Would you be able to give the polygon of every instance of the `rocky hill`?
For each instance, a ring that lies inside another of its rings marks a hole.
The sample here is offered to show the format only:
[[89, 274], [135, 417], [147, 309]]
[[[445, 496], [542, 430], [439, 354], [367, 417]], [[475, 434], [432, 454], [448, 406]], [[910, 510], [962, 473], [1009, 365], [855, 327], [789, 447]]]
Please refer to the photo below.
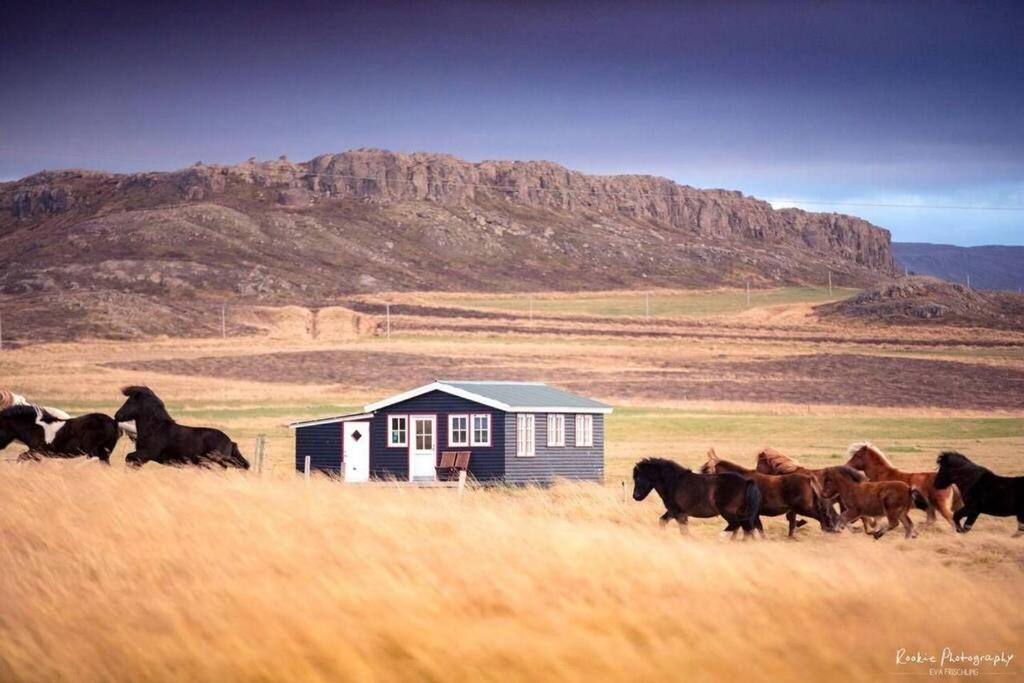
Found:
[[985, 289], [1017, 291], [1024, 287], [1024, 246], [1006, 246], [994, 245], [970, 247], [925, 243], [893, 243], [894, 256], [899, 269], [922, 275], [928, 275], [954, 282], [966, 283], [969, 275], [972, 287]]
[[[265, 304], [324, 305], [346, 294], [394, 290], [468, 290], [489, 291], [714, 285], [822, 283], [831, 269], [835, 284], [866, 285], [894, 272], [889, 233], [860, 219], [843, 215], [772, 209], [768, 203], [732, 191], [696, 189], [651, 176], [587, 176], [548, 162], [466, 161], [442, 154], [401, 154], [378, 150], [357, 150], [301, 162], [252, 160], [235, 166], [196, 165], [181, 171], [123, 174], [71, 170], [46, 172], [0, 185], [0, 301], [43, 337], [89, 334], [204, 334], [219, 330], [219, 322], [180, 329], [194, 308], [225, 300]], [[60, 309], [63, 321], [55, 328], [35, 312]]]
[[887, 282], [866, 290], [847, 300], [818, 306], [817, 311], [825, 317], [837, 317], [864, 321], [903, 324], [939, 323], [965, 326], [1020, 330], [1024, 328], [1024, 294], [979, 290], [927, 276], [910, 276]]

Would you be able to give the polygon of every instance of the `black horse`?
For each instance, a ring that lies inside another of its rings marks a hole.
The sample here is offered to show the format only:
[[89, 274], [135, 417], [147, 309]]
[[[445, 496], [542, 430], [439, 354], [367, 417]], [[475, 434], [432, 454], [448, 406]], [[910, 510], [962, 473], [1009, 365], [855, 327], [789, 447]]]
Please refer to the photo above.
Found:
[[652, 489], [658, 492], [667, 510], [659, 519], [663, 527], [673, 518], [677, 521], [682, 532], [688, 532], [688, 517], [706, 518], [720, 515], [728, 522], [727, 531], [731, 531], [734, 538], [737, 528], [743, 528], [744, 537], [750, 536], [754, 529], [760, 528], [759, 512], [761, 501], [761, 495], [755, 482], [733, 473], [713, 474], [698, 474], [672, 461], [660, 458], [648, 458], [637, 463], [633, 469], [634, 487], [633, 499], [640, 501], [646, 498]]
[[169, 415], [161, 399], [150, 388], [143, 386], [128, 386], [121, 391], [128, 399], [114, 416], [118, 423], [134, 421], [137, 433], [136, 450], [126, 456], [126, 463], [133, 466], [140, 466], [149, 461], [170, 465], [188, 465], [233, 467], [248, 469], [250, 464], [240, 453], [236, 443], [220, 430], [200, 427], [188, 427], [177, 424]]
[[69, 458], [84, 456], [97, 458], [107, 464], [120, 435], [117, 423], [107, 415], [94, 413], [64, 420], [54, 416], [45, 409], [30, 405], [17, 405], [0, 412], [0, 450], [16, 440], [24, 444], [29, 450], [18, 459], [36, 459], [40, 456]]
[[[963, 454], [953, 451], [941, 452], [937, 459], [939, 468], [934, 484], [937, 489], [944, 489], [955, 483], [965, 504], [952, 515], [957, 532], [965, 533], [971, 529], [980, 513], [995, 516], [1016, 516], [1018, 527], [1015, 536], [1024, 535], [1024, 476], [1010, 477], [1001, 476], [971, 461]], [[960, 524], [966, 516], [966, 524]]]

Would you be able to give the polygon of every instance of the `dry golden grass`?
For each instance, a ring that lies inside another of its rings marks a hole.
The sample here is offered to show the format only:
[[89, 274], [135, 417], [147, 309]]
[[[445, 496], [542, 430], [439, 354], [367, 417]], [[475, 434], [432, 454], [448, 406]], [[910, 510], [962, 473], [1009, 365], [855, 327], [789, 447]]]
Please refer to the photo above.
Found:
[[[391, 389], [348, 381], [302, 383], [202, 377], [109, 367], [107, 363], [342, 349], [416, 357], [412, 370], [428, 370], [437, 357], [467, 363], [499, 353], [513, 366], [552, 383], [583, 367], [598, 377], [726, 358], [739, 360], [807, 353], [909, 354], [1021, 369], [1021, 351], [953, 345], [972, 340], [971, 331], [911, 330], [906, 338], [953, 340], [932, 348], [848, 345], [846, 338], [873, 335], [874, 330], [838, 330], [818, 323], [795, 305], [779, 312], [761, 308], [718, 323], [726, 337], [692, 341], [432, 332], [397, 338], [308, 339], [300, 332], [265, 338], [47, 344], [0, 352], [0, 385], [68, 409], [115, 411], [122, 384], [148, 383], [164, 396], [183, 423], [223, 427], [250, 455], [255, 434], [268, 433], [271, 470], [263, 475], [150, 467], [124, 471], [122, 443], [110, 468], [84, 461], [0, 465], [0, 681], [196, 680], [767, 680], [899, 680], [898, 673], [927, 673], [927, 667], [896, 667], [896, 649], [1017, 653], [1009, 674], [1022, 675], [1024, 619], [1016, 604], [1024, 586], [1024, 539], [1011, 539], [1014, 522], [983, 517], [971, 535], [957, 536], [939, 525], [906, 542], [897, 532], [876, 543], [860, 534], [824, 535], [813, 524], [787, 542], [780, 520], [769, 520], [766, 542], [730, 543], [718, 537], [721, 521], [695, 522], [692, 539], [658, 527], [659, 501], [623, 502], [619, 485], [639, 456], [664, 455], [698, 467], [709, 445], [731, 459], [751, 463], [757, 448], [773, 444], [811, 465], [838, 464], [851, 440], [873, 439], [904, 469], [932, 469], [938, 448], [956, 447], [1003, 473], [1021, 474], [1021, 411], [873, 405], [843, 406], [821, 395], [812, 405], [599, 395], [617, 407], [608, 424], [607, 486], [563, 484], [547, 490], [469, 490], [461, 501], [452, 491], [360, 488], [315, 478], [307, 487], [295, 473], [289, 420], [329, 414], [379, 398]], [[745, 339], [745, 325], [770, 329], [779, 323], [831, 336], [832, 342]], [[290, 330], [309, 323], [299, 310], [260, 317]], [[992, 332], [991, 339], [1020, 340], [1020, 333]], [[12, 446], [0, 455], [6, 461], [21, 450]]]
[[135, 473], [85, 462], [0, 465], [0, 489], [5, 492], [0, 538], [0, 681], [434, 680], [884, 680], [897, 672], [896, 649], [936, 651], [946, 645], [971, 652], [1020, 651], [1024, 618], [1018, 608], [1024, 545], [1010, 538], [1013, 523], [986, 519], [966, 538], [933, 528], [913, 542], [892, 534], [877, 543], [861, 535], [828, 536], [806, 528], [798, 541], [783, 541], [778, 523], [769, 526], [771, 541], [734, 543], [717, 538], [719, 522], [697, 524], [691, 539], [657, 527], [658, 503], [624, 503], [615, 489], [564, 484], [548, 490], [469, 490], [461, 501], [450, 491], [363, 489], [323, 480], [263, 480], [244, 474], [150, 468]]

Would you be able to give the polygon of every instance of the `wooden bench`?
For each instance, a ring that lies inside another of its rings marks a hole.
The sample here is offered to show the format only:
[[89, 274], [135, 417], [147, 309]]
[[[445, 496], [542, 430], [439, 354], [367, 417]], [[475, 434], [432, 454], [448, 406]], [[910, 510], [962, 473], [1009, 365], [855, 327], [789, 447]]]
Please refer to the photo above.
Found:
[[468, 474], [468, 469], [471, 455], [471, 451], [442, 451], [439, 464], [436, 466], [437, 478], [441, 481], [457, 481], [460, 492], [463, 488]]

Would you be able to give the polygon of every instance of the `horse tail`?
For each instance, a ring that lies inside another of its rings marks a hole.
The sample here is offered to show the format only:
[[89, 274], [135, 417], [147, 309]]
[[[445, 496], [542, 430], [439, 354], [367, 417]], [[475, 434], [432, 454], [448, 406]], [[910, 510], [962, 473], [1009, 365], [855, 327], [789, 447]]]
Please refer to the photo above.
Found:
[[246, 458], [241, 454], [237, 445], [235, 442], [231, 442], [231, 460], [238, 468], [249, 470], [250, 465]]
[[926, 497], [915, 487], [911, 487], [910, 494], [914, 506], [922, 510], [927, 510], [930, 506], [930, 504]]
[[759, 516], [761, 501], [762, 498], [757, 484], [752, 478], [747, 481], [747, 486], [745, 494], [745, 510], [747, 523], [751, 525], [751, 528], [756, 528]]

